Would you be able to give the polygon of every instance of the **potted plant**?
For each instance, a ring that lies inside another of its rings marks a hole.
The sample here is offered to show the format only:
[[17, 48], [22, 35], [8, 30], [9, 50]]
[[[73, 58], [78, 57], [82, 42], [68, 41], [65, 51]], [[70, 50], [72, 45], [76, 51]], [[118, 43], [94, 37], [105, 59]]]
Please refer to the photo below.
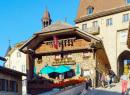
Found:
[[72, 60], [72, 57], [67, 57], [67, 60]]
[[38, 64], [42, 63], [42, 59], [40, 59], [38, 60], [37, 61]]
[[38, 83], [43, 83], [44, 81], [42, 77], [38, 77], [37, 82]]

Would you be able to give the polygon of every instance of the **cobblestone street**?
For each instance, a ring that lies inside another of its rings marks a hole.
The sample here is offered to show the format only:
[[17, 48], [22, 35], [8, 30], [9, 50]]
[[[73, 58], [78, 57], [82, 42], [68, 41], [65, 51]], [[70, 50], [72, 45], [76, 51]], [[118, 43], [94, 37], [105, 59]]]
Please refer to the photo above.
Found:
[[[122, 90], [121, 83], [114, 83], [116, 84], [111, 84], [111, 88], [110, 89], [108, 88], [102, 88], [100, 87], [92, 90], [88, 90], [87, 94], [84, 95], [122, 95]], [[130, 95], [130, 84], [128, 84], [127, 88], [128, 86], [128, 94], [123, 94], [126, 95]]]

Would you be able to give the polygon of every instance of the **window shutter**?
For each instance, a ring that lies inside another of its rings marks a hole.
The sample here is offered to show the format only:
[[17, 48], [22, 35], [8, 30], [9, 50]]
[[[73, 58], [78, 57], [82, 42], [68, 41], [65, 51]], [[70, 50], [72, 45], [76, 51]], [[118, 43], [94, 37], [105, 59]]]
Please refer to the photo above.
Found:
[[10, 79], [10, 92], [12, 92], [12, 81]]
[[0, 78], [0, 92], [2, 88], [2, 83], [1, 82], [2, 80]]
[[9, 91], [8, 80], [6, 80], [6, 91]]
[[18, 92], [18, 82], [16, 82], [16, 92]]

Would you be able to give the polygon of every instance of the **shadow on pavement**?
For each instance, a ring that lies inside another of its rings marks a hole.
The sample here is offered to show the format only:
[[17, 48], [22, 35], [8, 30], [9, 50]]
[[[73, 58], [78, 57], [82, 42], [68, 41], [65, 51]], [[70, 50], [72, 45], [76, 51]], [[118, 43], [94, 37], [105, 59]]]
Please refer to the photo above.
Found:
[[[122, 93], [117, 92], [116, 91], [114, 92], [114, 91], [95, 90], [94, 88], [93, 90], [88, 90], [87, 93], [85, 95], [129, 95], [129, 94], [122, 94]], [[121, 89], [120, 90], [121, 90]], [[121, 91], [120, 91], [121, 92]]]

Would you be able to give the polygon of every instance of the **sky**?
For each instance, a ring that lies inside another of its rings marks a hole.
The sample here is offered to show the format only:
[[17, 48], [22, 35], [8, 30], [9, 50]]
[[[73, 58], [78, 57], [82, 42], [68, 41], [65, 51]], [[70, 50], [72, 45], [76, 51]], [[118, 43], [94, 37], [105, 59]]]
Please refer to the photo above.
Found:
[[[52, 19], [52, 23], [53, 23], [59, 20], [64, 21], [65, 21], [65, 15], [66, 17], [66, 22], [72, 25], [75, 25], [74, 21], [76, 17], [77, 12], [80, 0], [0, 0], [0, 44], [1, 42], [0, 49], [0, 56], [3, 57], [5, 56], [7, 49], [9, 45], [9, 36], [10, 38], [10, 45], [12, 49], [14, 46], [14, 44], [24, 41], [28, 40], [29, 38], [33, 36], [33, 34], [37, 32], [42, 29], [42, 24], [41, 20], [45, 11], [46, 11], [46, 3], [47, 5], [47, 9], [50, 14], [50, 18]], [[4, 61], [0, 61], [0, 65], [3, 65]]]

